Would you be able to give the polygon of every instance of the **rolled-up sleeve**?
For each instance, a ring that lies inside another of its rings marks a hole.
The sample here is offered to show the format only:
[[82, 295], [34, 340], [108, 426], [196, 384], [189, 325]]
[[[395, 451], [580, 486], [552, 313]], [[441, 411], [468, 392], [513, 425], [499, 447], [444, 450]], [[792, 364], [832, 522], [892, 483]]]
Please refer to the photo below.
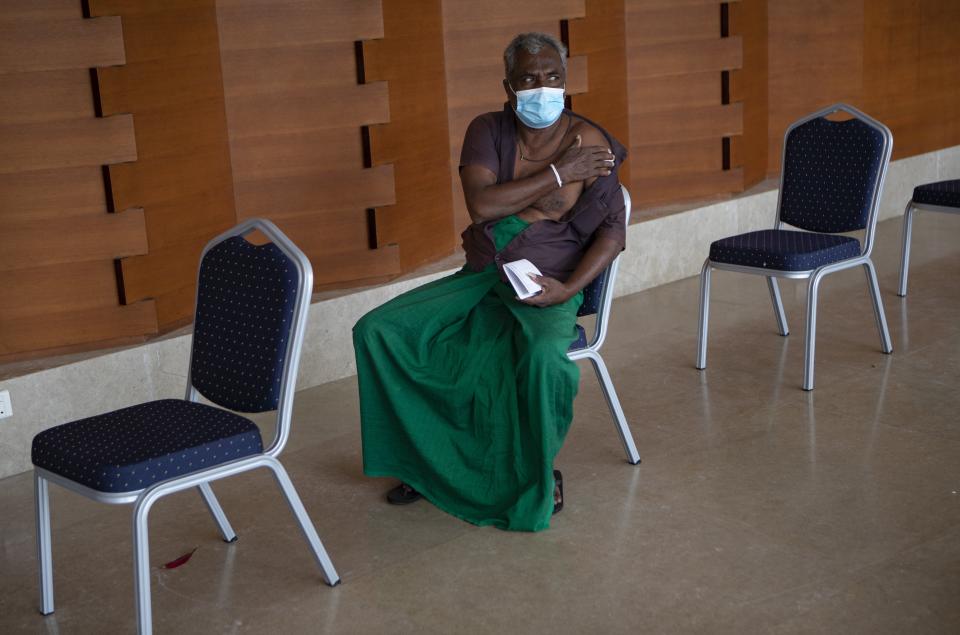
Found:
[[489, 170], [496, 176], [499, 172], [500, 159], [497, 151], [498, 141], [498, 128], [493, 117], [488, 113], [477, 117], [471, 122], [465, 134], [461, 152], [459, 165], [460, 169], [468, 165], [478, 165]]

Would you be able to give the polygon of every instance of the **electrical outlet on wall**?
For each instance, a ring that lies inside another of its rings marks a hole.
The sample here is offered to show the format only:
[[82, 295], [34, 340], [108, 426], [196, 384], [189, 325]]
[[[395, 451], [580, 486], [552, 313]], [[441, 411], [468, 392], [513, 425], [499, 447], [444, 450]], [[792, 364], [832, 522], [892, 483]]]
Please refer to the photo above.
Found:
[[12, 416], [12, 405], [9, 390], [2, 390], [0, 393], [0, 419], [6, 418]]

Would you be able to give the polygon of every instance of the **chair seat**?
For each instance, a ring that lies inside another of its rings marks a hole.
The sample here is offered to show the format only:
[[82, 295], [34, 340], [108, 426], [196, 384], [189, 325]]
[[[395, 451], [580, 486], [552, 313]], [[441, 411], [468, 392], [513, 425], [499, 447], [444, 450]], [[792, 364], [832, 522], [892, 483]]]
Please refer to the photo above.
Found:
[[576, 327], [577, 333], [577, 337], [571, 344], [568, 349], [568, 352], [573, 352], [582, 349], [587, 348], [588, 344], [586, 333], [584, 329], [581, 325], [577, 324]]
[[262, 452], [263, 447], [259, 430], [253, 422], [232, 412], [186, 400], [166, 399], [142, 404], [60, 425], [37, 434], [32, 443], [32, 460], [34, 465], [101, 492], [120, 493], [140, 490], [158, 482]]
[[936, 182], [925, 184], [915, 187], [913, 195], [913, 202], [923, 204], [951, 207], [957, 207], [960, 212], [960, 179]]
[[859, 239], [845, 236], [785, 230], [762, 230], [725, 238], [712, 243], [709, 257], [712, 262], [786, 271], [808, 271], [824, 265], [858, 256], [861, 250]]

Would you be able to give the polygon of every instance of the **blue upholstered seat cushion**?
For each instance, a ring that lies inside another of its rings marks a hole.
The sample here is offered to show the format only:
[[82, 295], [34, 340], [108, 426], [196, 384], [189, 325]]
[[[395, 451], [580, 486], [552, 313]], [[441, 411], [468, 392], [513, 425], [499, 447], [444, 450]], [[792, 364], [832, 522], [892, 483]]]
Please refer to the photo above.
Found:
[[912, 200], [916, 203], [960, 208], [960, 179], [925, 184], [915, 187]]
[[712, 243], [709, 257], [713, 262], [788, 271], [806, 271], [831, 263], [858, 256], [861, 250], [859, 241], [851, 237], [836, 235], [783, 230], [762, 230], [725, 238]]
[[581, 349], [586, 348], [588, 344], [586, 334], [584, 328], [580, 325], [576, 324], [577, 338], [573, 341], [568, 349], [568, 352], [572, 352]]
[[229, 461], [262, 452], [262, 442], [259, 430], [253, 422], [235, 413], [202, 404], [181, 400], [169, 399], [146, 403], [56, 426], [35, 435], [32, 446], [32, 461], [34, 465], [96, 490], [115, 493], [140, 490], [157, 482], [211, 467]]

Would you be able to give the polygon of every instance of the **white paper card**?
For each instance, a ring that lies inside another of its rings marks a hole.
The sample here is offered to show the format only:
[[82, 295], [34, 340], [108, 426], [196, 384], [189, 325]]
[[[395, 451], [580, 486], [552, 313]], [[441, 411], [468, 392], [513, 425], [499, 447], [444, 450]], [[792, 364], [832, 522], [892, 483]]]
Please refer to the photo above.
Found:
[[542, 274], [533, 263], [526, 259], [522, 259], [504, 264], [503, 269], [518, 298], [525, 299], [537, 294], [542, 290], [541, 286], [528, 276], [531, 274], [541, 276]]

